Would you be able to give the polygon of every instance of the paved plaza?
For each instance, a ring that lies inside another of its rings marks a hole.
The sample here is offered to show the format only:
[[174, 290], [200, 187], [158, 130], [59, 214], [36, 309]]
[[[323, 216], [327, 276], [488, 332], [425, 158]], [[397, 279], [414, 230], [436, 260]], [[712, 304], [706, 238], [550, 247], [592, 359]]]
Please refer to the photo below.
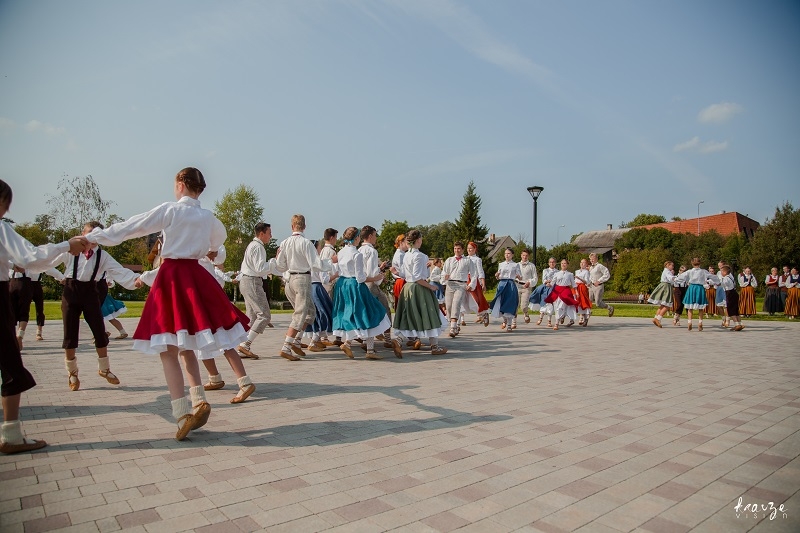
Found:
[[[97, 376], [95, 352], [86, 341], [79, 348], [81, 391], [69, 392], [63, 359], [60, 322], [47, 323], [44, 342], [28, 337], [22, 357], [40, 385], [23, 396], [22, 416], [28, 436], [47, 439], [49, 446], [40, 452], [0, 457], [0, 532], [76, 531], [219, 532], [258, 531], [434, 531], [739, 532], [798, 532], [800, 523], [800, 323], [745, 321], [746, 329], [738, 333], [721, 329], [717, 320], [707, 321], [704, 333], [668, 326], [659, 331], [648, 319], [594, 317], [589, 328], [564, 328], [557, 332], [523, 323], [513, 334], [469, 324], [458, 339], [441, 342], [451, 351], [442, 357], [408, 350], [401, 361], [382, 348], [383, 361], [367, 361], [359, 349], [353, 362], [334, 348], [293, 363], [277, 357], [290, 314], [274, 315], [275, 326], [257, 339], [253, 348], [263, 359], [244, 363], [258, 390], [244, 405], [229, 405], [237, 383], [224, 358], [217, 361], [227, 387], [207, 394], [213, 410], [208, 424], [181, 443], [173, 440], [176, 429], [159, 359], [133, 352], [131, 339], [110, 343], [111, 367], [123, 383], [113, 387]], [[137, 319], [122, 319], [131, 332]], [[84, 325], [83, 339], [92, 337]]]

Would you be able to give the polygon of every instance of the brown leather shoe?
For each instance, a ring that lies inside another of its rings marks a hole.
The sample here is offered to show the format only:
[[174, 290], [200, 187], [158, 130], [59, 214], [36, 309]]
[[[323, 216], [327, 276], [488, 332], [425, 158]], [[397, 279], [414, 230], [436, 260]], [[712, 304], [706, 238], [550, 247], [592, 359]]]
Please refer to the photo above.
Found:
[[414, 350], [418, 350], [421, 349], [422, 344], [420, 340], [418, 339], [413, 343], [412, 347]]
[[366, 358], [366, 359], [373, 360], [380, 360], [383, 358], [374, 352], [371, 352], [367, 351]]
[[314, 352], [320, 352], [325, 351], [326, 347], [325, 345], [320, 342], [315, 342], [310, 345], [309, 346], [309, 351]]
[[109, 370], [98, 370], [98, 375], [106, 379], [108, 383], [116, 385], [120, 384], [119, 379]]
[[447, 348], [439, 346], [437, 346], [431, 350], [431, 355], [442, 355], [446, 353], [447, 353]]
[[68, 383], [69, 387], [71, 391], [75, 391], [79, 390], [80, 386], [80, 381], [78, 377], [78, 370], [73, 371], [69, 372]]
[[661, 321], [655, 318], [652, 319], [653, 324], [660, 328], [662, 328], [662, 326]]
[[391, 345], [392, 345], [393, 352], [394, 354], [397, 358], [402, 359], [402, 347], [400, 343], [397, 339], [392, 339]]
[[191, 429], [197, 429], [204, 426], [207, 422], [210, 415], [211, 410], [210, 405], [206, 402], [201, 402], [196, 406], [194, 406], [192, 418], [193, 426]]
[[205, 388], [203, 389], [207, 391], [212, 390], [218, 390], [224, 388], [225, 384], [225, 381], [213, 382], [210, 381], [202, 386]]
[[33, 440], [24, 438], [21, 444], [0, 443], [0, 453], [7, 454], [13, 454], [36, 450], [47, 446], [47, 443], [43, 440]]
[[290, 353], [281, 350], [279, 353], [280, 356], [290, 361], [297, 361], [302, 360]]
[[230, 401], [231, 404], [236, 404], [244, 402], [256, 389], [255, 385], [251, 383], [243, 387], [240, 387], [240, 389], [236, 396], [233, 397]]
[[307, 355], [305, 353], [300, 346], [296, 344], [292, 344], [290, 347], [293, 352], [297, 355], [299, 356], [303, 356]]
[[243, 345], [238, 345], [237, 350], [241, 357], [246, 358], [254, 359], [255, 360], [259, 359], [259, 356], [251, 351], [250, 349]]
[[341, 351], [345, 353], [349, 358], [353, 359], [354, 357], [351, 347], [346, 343], [342, 343], [340, 347]]
[[531, 320], [529, 316], [527, 315], [524, 316], [524, 321], [527, 325], [528, 322], [529, 324]]

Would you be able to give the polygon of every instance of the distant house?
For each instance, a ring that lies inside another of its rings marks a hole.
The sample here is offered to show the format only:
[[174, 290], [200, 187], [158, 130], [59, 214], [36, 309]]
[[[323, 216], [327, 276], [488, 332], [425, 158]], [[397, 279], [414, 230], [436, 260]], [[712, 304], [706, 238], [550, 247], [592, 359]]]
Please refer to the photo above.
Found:
[[737, 212], [724, 212], [719, 214], [683, 220], [640, 226], [641, 228], [650, 229], [658, 227], [664, 228], [673, 233], [687, 233], [696, 234], [714, 230], [722, 236], [728, 236], [734, 234], [742, 234], [748, 238], [752, 237], [754, 233], [760, 226], [758, 222], [748, 217]]
[[625, 228], [613, 229], [612, 224], [608, 224], [607, 229], [584, 232], [575, 238], [571, 243], [577, 246], [580, 253], [585, 254], [596, 253], [603, 263], [608, 264], [616, 258], [616, 252], [614, 248], [614, 243], [618, 239], [631, 228]]
[[485, 240], [488, 250], [488, 257], [495, 262], [500, 262], [505, 260], [503, 254], [506, 248], [514, 248], [517, 243], [509, 236], [496, 237], [495, 234], [490, 234]]

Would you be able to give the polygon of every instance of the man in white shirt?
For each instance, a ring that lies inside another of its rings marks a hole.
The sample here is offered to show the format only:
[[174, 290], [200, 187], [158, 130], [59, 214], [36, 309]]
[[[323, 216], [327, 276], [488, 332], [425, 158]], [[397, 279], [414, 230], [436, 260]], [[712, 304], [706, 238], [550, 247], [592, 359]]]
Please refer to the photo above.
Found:
[[[304, 216], [300, 214], [294, 214], [291, 221], [292, 235], [280, 244], [276, 264], [277, 270], [282, 273], [288, 273], [288, 279], [285, 286], [285, 293], [294, 309], [292, 317], [280, 355], [285, 358], [290, 359], [292, 352], [301, 356], [305, 355], [300, 345], [300, 338], [307, 325], [312, 324], [317, 313], [311, 297], [311, 271], [331, 271], [330, 262], [321, 261], [312, 242], [303, 235], [306, 225]], [[310, 344], [309, 349], [313, 351], [322, 351], [325, 347], [317, 347]]]
[[591, 266], [589, 270], [590, 274], [590, 283], [589, 290], [590, 298], [597, 307], [607, 309], [609, 318], [614, 315], [614, 307], [604, 302], [603, 298], [604, 292], [604, 285], [610, 278], [610, 272], [606, 267], [598, 262], [598, 258], [596, 253], [591, 253], [589, 257], [590, 258]]
[[[525, 324], [530, 322], [529, 314], [530, 310], [528, 305], [530, 296], [538, 281], [538, 276], [536, 267], [533, 263], [529, 262], [529, 251], [525, 248], [521, 253], [521, 260], [519, 264], [522, 277], [522, 286], [519, 291], [519, 305], [523, 310], [524, 320]], [[512, 328], [516, 328], [516, 316], [512, 321]]]
[[[238, 346], [237, 350], [242, 357], [256, 359], [260, 357], [251, 350], [252, 341], [271, 323], [271, 313], [268, 300], [263, 285], [263, 278], [271, 274], [277, 273], [274, 259], [267, 261], [265, 246], [272, 238], [271, 225], [260, 221], [254, 228], [255, 237], [246, 248], [240, 270], [240, 291], [245, 301], [246, 314], [250, 320], [247, 340]], [[297, 358], [290, 355], [287, 359], [298, 360]]]
[[[62, 317], [64, 332], [62, 347], [65, 351], [65, 362], [70, 390], [76, 391], [80, 388], [76, 352], [79, 342], [79, 330], [81, 314], [88, 324], [94, 336], [94, 343], [98, 358], [98, 375], [106, 379], [108, 383], [116, 385], [121, 382], [110, 370], [107, 347], [109, 343], [104, 324], [98, 292], [99, 274], [108, 271], [116, 282], [130, 290], [134, 289], [138, 274], [122, 266], [109, 254], [95, 244], [85, 252], [76, 256], [65, 253], [60, 256], [58, 264], [65, 264], [65, 285], [62, 297]], [[90, 233], [95, 227], [103, 227], [98, 221], [91, 221], [84, 226], [83, 235]]]
[[[389, 265], [389, 261], [380, 261], [377, 251], [375, 247], [377, 240], [377, 231], [373, 226], [366, 225], [361, 230], [362, 245], [358, 248], [364, 259], [364, 268], [367, 276], [365, 282], [371, 293], [381, 304], [385, 309], [391, 323], [391, 308], [386, 293], [381, 290], [380, 286], [384, 279], [384, 274]], [[383, 334], [384, 347], [392, 348], [391, 337], [391, 330], [387, 329]]]
[[462, 242], [456, 241], [453, 246], [454, 256], [447, 259], [442, 268], [442, 281], [445, 285], [445, 304], [450, 326], [449, 337], [455, 337], [460, 330], [458, 323], [459, 315], [464, 306], [468, 281], [473, 288], [478, 281], [478, 275], [476, 266], [469, 258], [463, 255], [464, 250]]

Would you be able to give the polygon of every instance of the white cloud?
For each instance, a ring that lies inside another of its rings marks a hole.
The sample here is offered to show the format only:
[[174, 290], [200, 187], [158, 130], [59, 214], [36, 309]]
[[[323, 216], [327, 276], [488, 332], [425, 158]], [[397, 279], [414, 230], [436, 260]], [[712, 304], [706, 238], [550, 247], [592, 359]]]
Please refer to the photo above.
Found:
[[60, 135], [66, 132], [65, 128], [61, 127], [57, 127], [52, 125], [48, 123], [43, 123], [37, 120], [32, 120], [24, 125], [26, 131], [31, 132], [41, 132], [47, 135]]
[[742, 106], [738, 104], [729, 102], [722, 102], [722, 103], [710, 105], [699, 112], [698, 117], [699, 122], [704, 123], [723, 123], [728, 121], [735, 115], [742, 112], [744, 110]]
[[688, 152], [706, 154], [724, 151], [728, 149], [728, 142], [726, 141], [721, 142], [713, 141], [708, 141], [702, 142], [698, 135], [686, 141], [678, 144], [673, 147], [673, 152]]

